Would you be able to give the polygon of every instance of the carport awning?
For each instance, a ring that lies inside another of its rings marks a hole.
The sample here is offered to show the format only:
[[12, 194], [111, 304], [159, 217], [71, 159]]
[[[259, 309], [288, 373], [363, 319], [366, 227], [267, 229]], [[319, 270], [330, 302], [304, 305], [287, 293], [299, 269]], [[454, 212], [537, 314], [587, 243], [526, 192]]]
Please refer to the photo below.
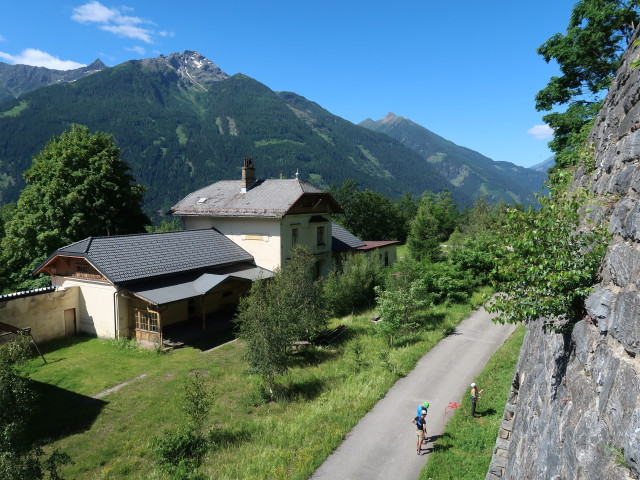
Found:
[[247, 268], [217, 273], [197, 273], [147, 282], [142, 282], [124, 287], [137, 296], [155, 305], [163, 305], [204, 295], [226, 280], [230, 278], [252, 281], [258, 278], [270, 278], [274, 272], [258, 267], [253, 266]]

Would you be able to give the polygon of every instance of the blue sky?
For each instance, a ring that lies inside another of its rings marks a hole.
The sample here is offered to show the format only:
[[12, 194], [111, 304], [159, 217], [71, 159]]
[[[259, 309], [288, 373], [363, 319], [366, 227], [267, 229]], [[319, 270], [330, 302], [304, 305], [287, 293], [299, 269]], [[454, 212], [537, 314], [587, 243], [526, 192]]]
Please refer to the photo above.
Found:
[[508, 161], [527, 167], [550, 157], [542, 114], [534, 109], [534, 96], [557, 71], [557, 65], [548, 65], [534, 50], [554, 33], [564, 32], [575, 0], [501, 1], [497, 0], [448, 2], [427, 0], [366, 1], [245, 0], [164, 2], [141, 0], [108, 1], [38, 0], [26, 2], [6, 2], [0, 22], [0, 61], [66, 69], [86, 65], [98, 58], [110, 66], [132, 59], [148, 58], [192, 49], [201, 53], [229, 74], [244, 73], [274, 90], [295, 92], [355, 124], [368, 117], [377, 120], [391, 112], [407, 118], [460, 145], [476, 150], [496, 161]]

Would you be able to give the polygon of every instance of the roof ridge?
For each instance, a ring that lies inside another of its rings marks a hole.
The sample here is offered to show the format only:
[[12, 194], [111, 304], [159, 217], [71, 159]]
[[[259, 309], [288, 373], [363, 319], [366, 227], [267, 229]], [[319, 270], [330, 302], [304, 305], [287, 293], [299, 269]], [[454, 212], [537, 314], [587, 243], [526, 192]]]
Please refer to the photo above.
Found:
[[150, 236], [155, 235], [160, 235], [175, 234], [191, 232], [200, 231], [207, 231], [212, 229], [212, 227], [208, 228], [190, 229], [183, 229], [164, 232], [145, 232], [126, 234], [111, 235], [94, 237], [87, 237], [93, 239], [112, 239], [125, 237], [129, 238], [134, 237]]

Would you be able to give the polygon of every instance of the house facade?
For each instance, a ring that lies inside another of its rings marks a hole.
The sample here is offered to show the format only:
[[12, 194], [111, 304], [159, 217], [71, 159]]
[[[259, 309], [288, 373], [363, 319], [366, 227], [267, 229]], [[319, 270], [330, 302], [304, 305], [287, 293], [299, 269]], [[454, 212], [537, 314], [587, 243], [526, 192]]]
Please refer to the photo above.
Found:
[[203, 329], [209, 324], [228, 318], [237, 306], [240, 296], [246, 293], [254, 279], [270, 277], [271, 271], [256, 266], [252, 256], [220, 233], [212, 229], [104, 237], [91, 237], [61, 248], [53, 253], [35, 269], [35, 273], [50, 273], [55, 288], [62, 290], [78, 287], [80, 293], [76, 315], [76, 331], [100, 337], [113, 338], [124, 337], [135, 338], [140, 341], [159, 344], [170, 327], [190, 320], [200, 321]]
[[221, 181], [210, 185], [188, 195], [169, 210], [171, 214], [180, 218], [184, 229], [214, 228], [252, 255], [257, 265], [272, 270], [282, 266], [290, 256], [291, 248], [297, 244], [306, 246], [316, 259], [316, 272], [318, 276], [328, 273], [332, 264], [332, 228], [331, 215], [343, 211], [331, 195], [305, 182], [295, 179], [257, 180], [251, 159], [245, 159], [241, 180]]

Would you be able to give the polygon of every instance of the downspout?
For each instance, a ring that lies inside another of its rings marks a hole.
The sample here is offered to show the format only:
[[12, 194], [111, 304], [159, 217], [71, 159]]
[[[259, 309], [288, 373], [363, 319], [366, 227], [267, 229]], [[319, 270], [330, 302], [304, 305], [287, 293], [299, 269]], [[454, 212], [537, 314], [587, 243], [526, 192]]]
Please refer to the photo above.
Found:
[[202, 319], [202, 327], [203, 331], [206, 331], [206, 319], [205, 298], [205, 294], [203, 293], [200, 298], [201, 309]]
[[119, 320], [119, 307], [118, 309], [119, 304], [118, 299], [119, 287], [117, 286], [116, 285], [116, 289], [113, 295], [114, 299], [113, 303], [114, 305], [114, 334], [116, 339], [119, 338], [118, 322]]

